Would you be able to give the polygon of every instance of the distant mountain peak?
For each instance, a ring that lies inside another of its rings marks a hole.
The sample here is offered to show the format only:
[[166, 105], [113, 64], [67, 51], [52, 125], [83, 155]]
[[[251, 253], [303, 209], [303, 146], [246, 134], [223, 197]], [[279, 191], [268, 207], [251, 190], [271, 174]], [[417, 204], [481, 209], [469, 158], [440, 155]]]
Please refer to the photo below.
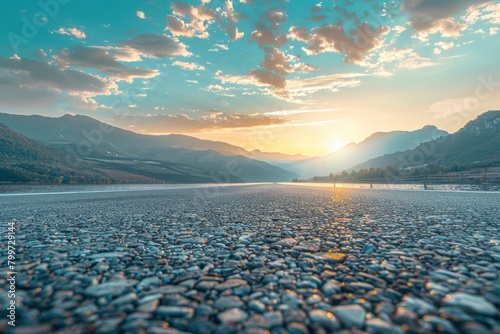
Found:
[[491, 110], [480, 115], [475, 119], [467, 123], [463, 128], [458, 131], [461, 132], [471, 132], [476, 134], [480, 134], [483, 132], [498, 131], [498, 126], [500, 123], [500, 110]]
[[416, 167], [411, 165], [412, 157], [419, 156], [423, 159], [418, 165], [435, 164], [446, 166], [454, 163], [466, 166], [472, 166], [481, 163], [487, 165], [493, 165], [500, 162], [500, 111], [495, 110], [486, 112], [480, 115], [475, 119], [468, 122], [463, 128], [456, 132], [443, 137], [439, 137], [433, 140], [431, 145], [424, 145], [402, 152], [395, 153], [370, 159], [351, 168], [353, 170], [357, 170], [369, 168], [383, 168], [390, 165], [397, 168], [401, 168]]

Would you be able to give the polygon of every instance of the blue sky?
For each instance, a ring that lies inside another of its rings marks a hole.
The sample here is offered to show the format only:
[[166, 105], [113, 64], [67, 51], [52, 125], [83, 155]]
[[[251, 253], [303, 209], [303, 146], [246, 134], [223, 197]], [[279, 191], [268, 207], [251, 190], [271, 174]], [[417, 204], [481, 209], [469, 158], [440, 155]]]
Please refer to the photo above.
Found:
[[500, 5], [498, 1], [471, 0], [335, 1], [228, 0], [164, 1], [108, 1], [42, 0], [3, 3], [0, 47], [0, 112], [57, 116], [67, 113], [85, 114], [136, 132], [157, 134], [170, 133], [186, 133], [201, 138], [226, 141], [246, 148], [291, 153], [324, 154], [350, 142], [357, 142], [377, 131], [413, 130], [430, 123], [453, 132], [485, 110], [498, 108], [500, 100], [500, 66], [497, 59], [500, 48]]

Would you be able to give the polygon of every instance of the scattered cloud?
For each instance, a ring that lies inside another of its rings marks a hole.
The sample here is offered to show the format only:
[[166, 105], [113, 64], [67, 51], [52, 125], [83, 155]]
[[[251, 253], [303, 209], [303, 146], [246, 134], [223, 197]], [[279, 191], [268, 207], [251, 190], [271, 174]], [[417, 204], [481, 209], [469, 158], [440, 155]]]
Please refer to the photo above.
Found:
[[363, 61], [366, 54], [382, 45], [383, 41], [379, 38], [388, 33], [391, 29], [387, 26], [379, 26], [375, 27], [365, 22], [356, 25], [356, 29], [346, 32], [343, 24], [325, 24], [318, 27], [314, 28], [310, 34], [299, 28], [289, 29], [290, 37], [301, 41], [307, 41], [307, 45], [303, 49], [307, 55], [315, 55], [327, 52], [333, 52], [340, 53], [345, 55], [344, 61], [347, 63], [359, 63]]
[[225, 50], [229, 50], [229, 47], [227, 45], [223, 44], [216, 44], [213, 46], [217, 46], [215, 47]]
[[406, 28], [403, 26], [398, 25], [393, 27], [392, 27], [391, 31], [392, 30], [398, 35], [404, 32], [405, 30], [406, 32]]
[[136, 16], [141, 19], [146, 19], [146, 16], [144, 12], [142, 11], [136, 11]]
[[251, 34], [251, 39], [255, 41], [261, 47], [268, 45], [272, 45], [276, 47], [280, 47], [286, 43], [288, 39], [286, 34], [275, 34], [271, 28], [264, 23], [259, 21], [255, 23], [255, 30]]
[[79, 107], [90, 109], [98, 107], [97, 103], [91, 98], [100, 95], [111, 95], [120, 93], [115, 82], [100, 76], [86, 73], [78, 70], [59, 68], [54, 64], [19, 57], [15, 58], [0, 58], [0, 108], [25, 112], [44, 107], [52, 108], [61, 103], [71, 103]]
[[433, 51], [435, 55], [436, 54], [441, 54], [443, 50], [447, 50], [452, 48], [455, 46], [454, 42], [446, 42], [440, 41], [433, 44], [436, 46]]
[[270, 71], [275, 72], [278, 74], [285, 75], [291, 73], [294, 69], [287, 63], [291, 61], [291, 56], [286, 56], [284, 52], [283, 52], [277, 48], [272, 47], [268, 47], [264, 49], [265, 53], [265, 59], [262, 63], [262, 66], [266, 69]]
[[76, 37], [78, 39], [84, 39], [86, 38], [86, 34], [83, 31], [73, 27], [74, 28], [62, 28], [62, 27], [55, 31], [55, 32], [62, 35], [68, 35]]
[[182, 36], [191, 37], [195, 35], [196, 31], [193, 29], [189, 29], [183, 20], [173, 16], [168, 16], [167, 19], [167, 26], [166, 28], [175, 36]]
[[59, 63], [64, 69], [70, 66], [74, 67], [85, 68], [92, 68], [106, 75], [113, 80], [132, 82], [136, 78], [151, 78], [156, 76], [160, 73], [156, 70], [143, 69], [134, 67], [128, 67], [119, 62], [116, 56], [102, 48], [77, 46], [70, 50], [66, 49], [61, 52], [59, 56]]
[[391, 64], [395, 64], [395, 68], [410, 69], [414, 69], [436, 65], [436, 63], [432, 62], [431, 59], [424, 57], [420, 55], [410, 47], [405, 49], [401, 49], [383, 50], [379, 52], [377, 61], [370, 66], [374, 68], [379, 68]]
[[180, 67], [184, 69], [191, 70], [205, 70], [205, 67], [195, 63], [190, 62], [178, 61], [174, 61], [172, 64], [172, 65]]
[[279, 117], [258, 114], [254, 115], [233, 114], [229, 114], [222, 111], [213, 111], [209, 113], [198, 117], [183, 115], [175, 115], [163, 114], [126, 116], [121, 118], [112, 124], [123, 127], [133, 124], [135, 128], [148, 129], [148, 133], [156, 134], [173, 133], [192, 133], [222, 129], [251, 128], [287, 123], [288, 121]]
[[234, 9], [232, 0], [226, 0], [224, 4], [224, 10], [222, 11], [220, 19], [222, 28], [226, 33], [229, 39], [233, 41], [243, 38], [245, 32], [240, 32], [237, 25], [238, 21], [239, 21], [238, 16]]
[[213, 22], [221, 22], [221, 17], [213, 10], [206, 7], [209, 1], [203, 1], [199, 7], [195, 7], [183, 2], [178, 1], [174, 1], [171, 3], [172, 15], [167, 16], [167, 24], [166, 29], [176, 36], [195, 37], [204, 39], [209, 37], [208, 28]]
[[439, 33], [444, 37], [459, 37], [462, 31], [466, 30], [468, 26], [467, 22], [458, 22], [455, 16], [465, 11], [477, 8], [491, 2], [491, 0], [461, 0], [445, 1], [423, 0], [405, 0], [401, 8], [410, 16], [409, 25], [418, 36], [422, 39], [426, 39], [428, 35]]
[[297, 101], [297, 98], [323, 90], [337, 91], [341, 88], [357, 87], [361, 84], [360, 77], [367, 76], [367, 74], [353, 73], [346, 73], [325, 75], [308, 78], [294, 78], [286, 80], [281, 76], [266, 70], [253, 70], [247, 75], [242, 76], [238, 75], [225, 75], [218, 71], [215, 77], [223, 83], [230, 83], [238, 85], [252, 85], [257, 87], [264, 94], [269, 94], [281, 99], [292, 101]]
[[292, 26], [289, 29], [289, 33], [288, 37], [293, 40], [304, 42], [307, 42], [309, 39], [309, 35], [307, 29], [308, 28], [304, 26], [300, 27]]
[[350, 88], [359, 86], [361, 84], [360, 77], [366, 76], [366, 74], [354, 73], [343, 73], [341, 74], [323, 75], [305, 79], [299, 78], [288, 80], [288, 89], [293, 96], [302, 96], [322, 90], [326, 90], [337, 91], [341, 88]]
[[429, 107], [429, 112], [433, 113], [433, 119], [439, 119], [446, 118], [459, 113], [471, 111], [476, 109], [479, 104], [479, 100], [475, 97], [466, 97], [467, 98], [444, 99], [446, 100], [439, 101], [433, 104]]
[[128, 47], [128, 52], [135, 51], [136, 55], [139, 55], [154, 58], [163, 58], [179, 56], [184, 56], [184, 57], [192, 55], [187, 49], [187, 46], [178, 40], [177, 38], [162, 34], [141, 34], [126, 41], [121, 45]]

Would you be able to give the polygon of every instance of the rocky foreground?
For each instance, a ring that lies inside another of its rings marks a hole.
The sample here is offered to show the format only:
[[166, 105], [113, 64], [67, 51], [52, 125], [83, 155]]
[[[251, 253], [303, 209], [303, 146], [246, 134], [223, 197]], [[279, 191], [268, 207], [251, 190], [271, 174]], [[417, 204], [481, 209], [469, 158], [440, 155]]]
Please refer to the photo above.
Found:
[[[0, 321], [0, 332], [17, 333], [259, 333], [500, 333], [500, 224], [499, 193], [475, 193], [330, 189], [275, 185], [256, 185], [241, 187], [133, 192], [0, 197], [0, 217], [3, 224], [17, 219], [16, 328], [9, 326], [4, 315]], [[0, 302], [4, 312], [8, 301], [6, 286], [7, 234], [2, 231], [0, 263]]]

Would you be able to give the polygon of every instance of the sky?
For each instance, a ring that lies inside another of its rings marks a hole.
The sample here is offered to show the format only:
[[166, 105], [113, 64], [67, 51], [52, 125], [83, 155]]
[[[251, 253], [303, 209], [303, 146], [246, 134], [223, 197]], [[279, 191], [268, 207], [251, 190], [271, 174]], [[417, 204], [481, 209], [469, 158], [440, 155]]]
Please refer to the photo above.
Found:
[[25, 115], [34, 114], [56, 117], [69, 113], [86, 115], [131, 131], [148, 134], [182, 133], [204, 139], [223, 141], [249, 149], [314, 156], [326, 154], [352, 142], [359, 142], [377, 131], [414, 130], [430, 124], [453, 133], [482, 112], [500, 108], [500, 2], [480, 0], [325, 1], [283, 0], [184, 0], [180, 1], [96, 0], [30, 0], [3, 2], [0, 32], [0, 112]]

